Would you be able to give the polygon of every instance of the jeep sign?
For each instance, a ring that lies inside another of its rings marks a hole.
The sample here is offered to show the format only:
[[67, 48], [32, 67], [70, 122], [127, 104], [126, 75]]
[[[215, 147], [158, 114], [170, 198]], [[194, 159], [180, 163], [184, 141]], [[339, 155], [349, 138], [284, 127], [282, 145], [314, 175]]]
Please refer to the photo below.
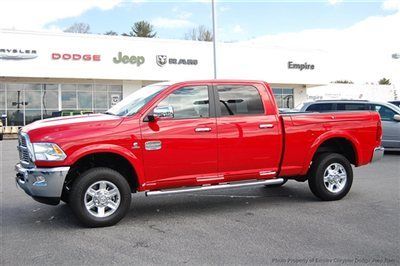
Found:
[[113, 58], [113, 62], [116, 64], [122, 63], [125, 64], [136, 64], [136, 66], [139, 66], [145, 62], [145, 58], [143, 56], [127, 55], [123, 55], [122, 52], [119, 52], [117, 56]]

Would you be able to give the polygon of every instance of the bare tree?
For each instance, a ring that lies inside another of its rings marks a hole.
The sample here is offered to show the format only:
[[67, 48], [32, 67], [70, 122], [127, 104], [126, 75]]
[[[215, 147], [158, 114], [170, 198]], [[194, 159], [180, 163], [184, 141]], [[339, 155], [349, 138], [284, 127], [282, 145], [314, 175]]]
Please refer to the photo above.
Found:
[[185, 34], [184, 39], [189, 40], [205, 41], [209, 42], [213, 40], [213, 33], [203, 25], [201, 25], [196, 28], [194, 28], [190, 30]]
[[111, 30], [106, 32], [105, 31], [104, 35], [116, 36], [119, 34], [116, 32]]
[[64, 30], [64, 32], [77, 33], [83, 33], [85, 34], [90, 33], [90, 25], [86, 23], [75, 23], [69, 27], [68, 28]]

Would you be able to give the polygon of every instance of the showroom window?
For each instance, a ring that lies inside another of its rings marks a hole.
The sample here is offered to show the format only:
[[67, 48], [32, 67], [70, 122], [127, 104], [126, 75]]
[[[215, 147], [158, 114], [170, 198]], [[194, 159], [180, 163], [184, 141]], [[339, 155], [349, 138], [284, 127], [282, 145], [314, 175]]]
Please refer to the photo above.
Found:
[[273, 88], [273, 92], [277, 103], [279, 108], [294, 108], [294, 89], [292, 88]]
[[29, 83], [25, 84], [9, 83], [0, 83], [0, 115], [6, 114], [5, 124], [8, 126], [22, 126], [41, 119], [52, 117], [60, 115], [62, 110], [71, 110], [92, 111], [96, 113], [104, 112], [122, 99], [122, 85], [78, 84], [41, 84]]

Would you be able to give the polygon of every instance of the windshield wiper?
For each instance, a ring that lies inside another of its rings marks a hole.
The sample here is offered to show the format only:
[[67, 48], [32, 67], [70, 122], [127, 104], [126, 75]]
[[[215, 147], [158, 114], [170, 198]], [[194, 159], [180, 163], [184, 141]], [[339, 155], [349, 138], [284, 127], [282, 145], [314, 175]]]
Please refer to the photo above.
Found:
[[116, 114], [106, 111], [106, 112], [103, 113], [109, 115], [118, 116]]

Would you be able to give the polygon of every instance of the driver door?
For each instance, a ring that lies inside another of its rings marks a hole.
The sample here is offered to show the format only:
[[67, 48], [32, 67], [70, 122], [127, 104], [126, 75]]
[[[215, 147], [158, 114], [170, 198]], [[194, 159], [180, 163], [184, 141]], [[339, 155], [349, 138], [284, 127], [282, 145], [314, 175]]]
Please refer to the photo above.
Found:
[[173, 112], [173, 117], [160, 117], [152, 122], [141, 121], [142, 144], [143, 150], [144, 169], [146, 181], [144, 185], [144, 189], [175, 187], [195, 185], [201, 183], [208, 182], [218, 178], [217, 171], [217, 142], [216, 119], [210, 99], [211, 92], [209, 86], [200, 85], [198, 86], [187, 86], [178, 88], [173, 91], [157, 104], [158, 110], [169, 110]]

